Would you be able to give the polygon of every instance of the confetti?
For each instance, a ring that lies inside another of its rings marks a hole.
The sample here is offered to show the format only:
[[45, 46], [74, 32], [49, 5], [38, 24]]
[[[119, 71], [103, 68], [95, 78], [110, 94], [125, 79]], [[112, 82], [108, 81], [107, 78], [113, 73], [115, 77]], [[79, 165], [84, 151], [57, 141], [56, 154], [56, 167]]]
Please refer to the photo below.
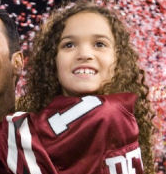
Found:
[[[140, 67], [145, 70], [146, 76], [146, 82], [150, 88], [149, 98], [155, 111], [156, 116], [153, 122], [158, 129], [157, 130], [155, 136], [156, 145], [155, 148], [156, 154], [162, 154], [163, 149], [166, 149], [166, 82], [166, 1], [164, 0], [99, 0], [95, 0], [96, 4], [100, 6], [106, 6], [110, 9], [113, 8], [119, 11], [122, 19], [126, 24], [131, 34], [131, 41], [139, 53], [140, 57], [138, 62]], [[2, 1], [0, 7], [0, 8], [5, 9], [9, 12], [10, 16], [15, 20], [19, 30], [22, 47], [23, 51], [29, 49], [32, 45], [32, 41], [35, 35], [35, 33], [39, 28], [39, 24], [47, 19], [50, 10], [52, 10], [56, 4], [54, 0], [41, 0], [40, 3], [37, 3], [33, 0], [11, 0], [6, 3]], [[24, 79], [22, 76], [17, 86], [16, 94], [18, 97], [24, 92], [22, 88], [25, 83]], [[25, 60], [27, 61], [27, 57]]]

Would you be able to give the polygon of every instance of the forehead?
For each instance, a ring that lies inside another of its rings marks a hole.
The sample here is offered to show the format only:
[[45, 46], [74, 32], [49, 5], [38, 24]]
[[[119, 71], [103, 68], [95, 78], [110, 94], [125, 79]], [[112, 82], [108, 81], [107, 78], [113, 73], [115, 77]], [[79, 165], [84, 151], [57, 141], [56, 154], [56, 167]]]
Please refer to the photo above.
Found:
[[0, 52], [1, 54], [3, 50], [5, 53], [6, 49], [8, 52], [8, 41], [6, 37], [4, 24], [3, 23], [1, 19], [0, 20]]
[[0, 18], [0, 34], [5, 36], [5, 27], [3, 22]]
[[5, 27], [3, 22], [0, 18], [0, 32], [2, 32], [3, 31], [4, 33]]
[[71, 34], [76, 35], [76, 34], [80, 35], [84, 34], [85, 35], [94, 34], [104, 35], [104, 34], [113, 36], [112, 35], [111, 29], [108, 21], [104, 16], [98, 13], [93, 12], [89, 12], [85, 11], [86, 12], [80, 12], [68, 18], [65, 24], [65, 27], [63, 32], [62, 35]]

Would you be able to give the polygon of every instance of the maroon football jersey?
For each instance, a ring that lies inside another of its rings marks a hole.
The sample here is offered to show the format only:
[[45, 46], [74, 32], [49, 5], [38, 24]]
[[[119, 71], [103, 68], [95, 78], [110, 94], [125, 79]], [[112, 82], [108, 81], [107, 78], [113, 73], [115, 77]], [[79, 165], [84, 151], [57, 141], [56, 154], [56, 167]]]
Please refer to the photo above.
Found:
[[72, 97], [57, 96], [51, 104], [38, 114], [18, 112], [12, 115], [7, 116], [1, 126], [0, 133], [1, 144], [0, 145], [0, 170], [4, 171], [4, 169], [10, 173], [25, 174], [143, 174], [143, 166], [141, 158], [141, 153], [138, 142], [138, 127], [135, 118], [133, 114], [134, 110], [134, 105], [136, 98], [135, 94], [125, 93], [96, 96]]

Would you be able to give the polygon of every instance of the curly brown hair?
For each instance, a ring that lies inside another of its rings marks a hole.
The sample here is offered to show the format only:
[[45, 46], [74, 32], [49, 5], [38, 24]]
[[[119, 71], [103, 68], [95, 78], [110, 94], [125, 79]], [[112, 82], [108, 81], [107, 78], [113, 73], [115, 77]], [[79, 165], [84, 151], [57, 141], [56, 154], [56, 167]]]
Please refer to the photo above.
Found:
[[92, 3], [78, 2], [71, 7], [65, 8], [55, 9], [52, 13], [49, 18], [43, 26], [42, 24], [41, 30], [37, 33], [33, 47], [32, 55], [30, 57], [27, 67], [28, 72], [26, 76], [27, 82], [25, 89], [26, 95], [21, 98], [18, 103], [17, 108], [19, 110], [23, 110], [33, 112], [38, 112], [50, 103], [53, 98], [57, 95], [62, 94], [61, 86], [58, 81], [57, 74], [56, 63], [55, 59], [57, 54], [58, 49], [58, 45], [60, 41], [61, 35], [64, 29], [66, 20], [73, 15], [80, 12], [85, 11], [100, 14], [105, 17], [108, 21], [115, 40], [116, 55], [117, 59], [117, 64], [115, 68], [115, 74], [109, 83], [105, 84], [102, 90], [100, 90], [98, 94], [108, 94], [120, 92], [132, 92], [137, 94], [138, 98], [135, 109], [135, 114], [140, 131], [139, 140], [142, 151], [142, 154], [144, 165], [145, 174], [154, 174], [153, 157], [151, 147], [152, 122], [151, 121], [152, 117], [153, 117], [150, 111], [150, 106], [147, 97], [149, 89], [144, 83], [144, 71], [139, 68], [136, 63], [138, 59], [138, 54], [134, 50], [130, 42], [130, 35], [123, 23], [118, 18], [115, 12], [107, 9], [103, 7], [102, 8]]

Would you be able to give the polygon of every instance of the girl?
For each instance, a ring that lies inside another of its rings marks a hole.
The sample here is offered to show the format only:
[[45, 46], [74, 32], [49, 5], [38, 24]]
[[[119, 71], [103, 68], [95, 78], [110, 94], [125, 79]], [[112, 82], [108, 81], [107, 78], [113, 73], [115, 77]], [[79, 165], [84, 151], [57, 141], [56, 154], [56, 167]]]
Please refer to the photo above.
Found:
[[[133, 113], [135, 114], [140, 130], [139, 140], [141, 147], [145, 174], [151, 174], [154, 172], [150, 142], [151, 130], [151, 118], [148, 100], [147, 101], [148, 88], [144, 83], [144, 72], [137, 67], [136, 63], [138, 56], [132, 48], [129, 42], [129, 34], [114, 12], [94, 5], [93, 3], [78, 2], [73, 6], [54, 11], [38, 33], [35, 40], [32, 55], [27, 66], [28, 71], [27, 76], [26, 95], [18, 102], [18, 109], [34, 112], [36, 114], [16, 113], [11, 117], [7, 116], [7, 121], [4, 125], [15, 128], [14, 132], [8, 135], [7, 165], [13, 173], [21, 173], [23, 171], [30, 173], [39, 173], [82, 174], [128, 174], [143, 173], [143, 168], [140, 149], [138, 143], [138, 128]], [[13, 146], [10, 142], [14, 136], [15, 143], [14, 148], [15, 159], [13, 159]], [[136, 100], [136, 93], [138, 97], [134, 110], [134, 104]], [[13, 165], [12, 161], [16, 161]]]

